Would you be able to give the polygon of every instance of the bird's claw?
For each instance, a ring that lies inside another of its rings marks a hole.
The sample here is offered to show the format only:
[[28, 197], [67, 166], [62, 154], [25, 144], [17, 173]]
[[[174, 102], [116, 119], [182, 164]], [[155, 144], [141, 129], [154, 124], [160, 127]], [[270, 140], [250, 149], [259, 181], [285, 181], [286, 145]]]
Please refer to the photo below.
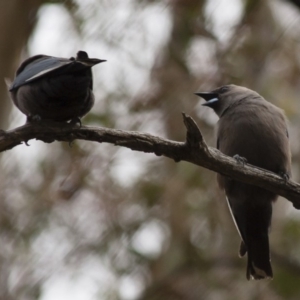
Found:
[[27, 123], [35, 122], [39, 122], [43, 119], [38, 115], [31, 115], [27, 117]]
[[247, 159], [246, 158], [241, 156], [237, 154], [232, 157], [235, 159], [237, 163], [243, 165], [243, 166], [247, 163]]
[[283, 171], [280, 171], [279, 174], [279, 176], [283, 178], [284, 182], [287, 183], [290, 177], [288, 174]]
[[76, 118], [71, 119], [70, 124], [73, 125], [79, 124], [80, 128], [82, 126], [81, 119], [78, 117], [74, 117]]

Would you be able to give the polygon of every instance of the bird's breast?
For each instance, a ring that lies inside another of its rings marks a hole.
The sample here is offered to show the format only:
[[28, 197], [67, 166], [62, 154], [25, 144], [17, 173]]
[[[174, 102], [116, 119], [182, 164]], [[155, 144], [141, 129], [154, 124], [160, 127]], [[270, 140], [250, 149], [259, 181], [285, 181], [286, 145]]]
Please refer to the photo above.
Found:
[[219, 120], [218, 135], [219, 150], [225, 154], [230, 156], [239, 155], [246, 158], [249, 163], [259, 167], [267, 169], [274, 172], [288, 171], [290, 160], [290, 156], [289, 143], [286, 131], [286, 126], [285, 119], [281, 112], [275, 108], [262, 105], [257, 107], [252, 105], [246, 109], [238, 109], [227, 114]]

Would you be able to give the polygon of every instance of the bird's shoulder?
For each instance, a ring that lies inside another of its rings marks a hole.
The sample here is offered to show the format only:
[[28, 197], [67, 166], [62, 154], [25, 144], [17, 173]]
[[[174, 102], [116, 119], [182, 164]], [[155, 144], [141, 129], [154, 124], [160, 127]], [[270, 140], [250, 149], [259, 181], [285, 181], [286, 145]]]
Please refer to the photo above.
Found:
[[270, 117], [274, 118], [278, 118], [285, 121], [285, 116], [284, 111], [270, 102], [266, 100], [262, 97], [254, 97], [256, 98], [244, 99], [241, 101], [236, 102], [228, 111], [228, 115], [230, 115], [230, 117], [234, 117], [240, 118], [243, 116], [248, 117], [246, 118], [252, 117], [256, 118], [255, 117], [259, 118], [263, 117], [266, 118]]
[[34, 80], [43, 76], [60, 68], [70, 64], [74, 62], [74, 60], [44, 55], [36, 55], [29, 58], [22, 63], [16, 72], [16, 76], [9, 90], [11, 91], [17, 88]]
[[246, 128], [258, 128], [266, 130], [272, 129], [274, 131], [282, 131], [286, 136], [287, 128], [287, 123], [285, 115], [282, 109], [279, 108], [261, 97], [260, 99], [250, 99], [242, 101], [238, 103], [232, 107], [219, 119], [218, 126], [218, 132], [221, 134], [225, 132], [230, 133], [234, 129], [236, 133], [242, 131]]

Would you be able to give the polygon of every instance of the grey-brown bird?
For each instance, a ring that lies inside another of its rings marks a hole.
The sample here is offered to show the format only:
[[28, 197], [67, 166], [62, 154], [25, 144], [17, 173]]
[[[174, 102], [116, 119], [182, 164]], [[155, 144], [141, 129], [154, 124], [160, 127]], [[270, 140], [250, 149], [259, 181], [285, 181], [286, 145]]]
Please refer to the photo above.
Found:
[[[244, 87], [233, 85], [226, 85], [207, 93], [195, 93], [208, 101], [202, 105], [212, 108], [219, 117], [217, 133], [217, 147], [221, 152], [242, 162], [246, 160], [250, 164], [263, 168], [281, 175], [286, 181], [291, 173], [291, 158], [286, 120], [283, 111], [266, 100], [256, 92]], [[273, 274], [271, 264], [268, 233], [270, 228], [272, 213], [272, 202], [276, 201], [277, 195], [262, 188], [239, 182], [218, 174], [218, 182], [220, 187], [225, 190], [228, 205], [234, 221], [242, 240], [239, 253], [242, 258], [248, 252], [247, 279], [255, 279], [272, 278]]]
[[89, 58], [87, 53], [83, 51], [78, 51], [76, 58], [72, 57], [70, 59], [55, 57], [44, 55], [37, 55], [29, 58], [23, 62], [17, 70], [15, 79], [9, 89], [14, 103], [27, 117], [27, 121], [38, 120], [69, 121], [80, 122], [80, 118], [90, 111], [94, 103], [92, 67], [97, 64], [106, 61], [93, 58]]

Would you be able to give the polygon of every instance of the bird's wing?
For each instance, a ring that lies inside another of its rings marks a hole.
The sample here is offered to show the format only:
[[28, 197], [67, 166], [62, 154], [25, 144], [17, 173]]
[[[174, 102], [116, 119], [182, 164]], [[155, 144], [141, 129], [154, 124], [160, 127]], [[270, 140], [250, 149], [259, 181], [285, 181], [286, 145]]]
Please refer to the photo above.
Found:
[[66, 59], [55, 57], [48, 56], [44, 55], [36, 55], [23, 62], [19, 68], [16, 76], [9, 90], [11, 91], [18, 88], [23, 85], [28, 83], [49, 73], [62, 67], [70, 64], [74, 62], [73, 60]]
[[231, 215], [238, 232], [242, 240], [245, 244], [247, 244], [246, 237], [246, 231], [245, 233], [246, 225], [246, 210], [245, 205], [244, 205], [240, 203], [236, 205], [237, 204], [234, 204], [235, 201], [227, 196], [226, 197], [226, 198], [229, 209]]

